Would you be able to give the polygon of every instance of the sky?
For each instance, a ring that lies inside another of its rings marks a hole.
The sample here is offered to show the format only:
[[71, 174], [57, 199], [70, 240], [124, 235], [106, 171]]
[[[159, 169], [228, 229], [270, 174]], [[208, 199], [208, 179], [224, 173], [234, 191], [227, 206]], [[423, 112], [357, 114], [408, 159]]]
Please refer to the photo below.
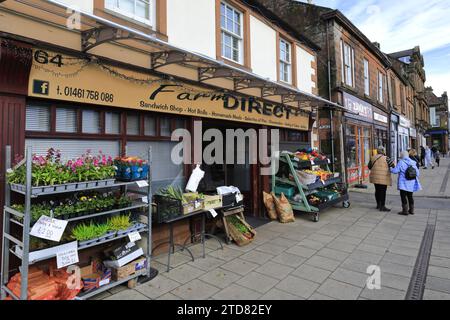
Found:
[[439, 96], [445, 91], [450, 92], [450, 0], [410, 0], [406, 1], [386, 0], [313, 0], [313, 4], [338, 9], [342, 12], [373, 42], [380, 42], [382, 52], [390, 53], [420, 46], [421, 52], [424, 56], [427, 79], [426, 86], [432, 86], [435, 94]]

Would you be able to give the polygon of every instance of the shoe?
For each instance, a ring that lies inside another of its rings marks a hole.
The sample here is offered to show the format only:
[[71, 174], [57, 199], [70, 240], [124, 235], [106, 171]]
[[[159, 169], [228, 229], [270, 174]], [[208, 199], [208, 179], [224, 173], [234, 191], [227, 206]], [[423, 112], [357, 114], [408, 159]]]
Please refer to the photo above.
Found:
[[414, 209], [414, 205], [410, 205], [409, 208], [409, 213], [410, 215], [414, 215], [415, 214]]
[[380, 209], [381, 212], [391, 212], [391, 209], [388, 208], [384, 206], [383, 205]]
[[377, 210], [381, 209], [381, 205], [378, 201], [377, 204], [376, 210], [377, 208]]
[[402, 205], [402, 211], [397, 214], [401, 215], [405, 215], [405, 216], [409, 215], [408, 209], [408, 205], [406, 204], [407, 205]]
[[422, 168], [425, 170], [428, 168], [426, 167]]

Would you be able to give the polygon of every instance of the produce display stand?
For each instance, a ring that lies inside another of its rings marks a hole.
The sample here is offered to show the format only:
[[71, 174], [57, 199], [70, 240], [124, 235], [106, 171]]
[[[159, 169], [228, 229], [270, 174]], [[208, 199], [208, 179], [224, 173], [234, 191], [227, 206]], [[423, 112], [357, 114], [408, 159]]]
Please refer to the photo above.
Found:
[[162, 221], [169, 226], [169, 240], [161, 243], [153, 249], [153, 251], [162, 245], [169, 244], [167, 265], [166, 265], [168, 273], [171, 269], [170, 264], [171, 259], [171, 255], [175, 253], [175, 247], [180, 247], [180, 251], [186, 250], [189, 254], [193, 262], [195, 260], [194, 256], [188, 246], [187, 241], [197, 235], [193, 235], [187, 239], [185, 241], [182, 245], [174, 242], [173, 231], [173, 226], [176, 222], [198, 216], [201, 216], [202, 220], [201, 227], [200, 236], [202, 247], [202, 254], [203, 258], [206, 258], [205, 242], [206, 236], [213, 238], [217, 240], [219, 244], [221, 249], [223, 250], [223, 246], [219, 238], [212, 234], [206, 233], [206, 217], [210, 210], [200, 210], [184, 215], [180, 215], [176, 217]]
[[[17, 300], [28, 300], [28, 272], [29, 266], [37, 262], [46, 260], [55, 257], [56, 253], [52, 252], [47, 256], [42, 256], [35, 260], [30, 259], [31, 199], [50, 194], [41, 188], [32, 188], [32, 147], [28, 147], [26, 151], [26, 186], [20, 191], [17, 187], [12, 190], [9, 182], [5, 182], [5, 202], [3, 220], [1, 280], [1, 299], [5, 298], [7, 294]], [[78, 300], [87, 299], [121, 284], [126, 283], [135, 283], [139, 276], [144, 283], [157, 275], [157, 271], [151, 267], [152, 222], [151, 187], [151, 170], [149, 171], [145, 192], [141, 188], [129, 192], [128, 187], [137, 186], [137, 181], [130, 182], [98, 183], [85, 184], [82, 188], [83, 192], [98, 189], [107, 189], [120, 188], [123, 195], [128, 192], [145, 196], [147, 201], [137, 201], [128, 207], [82, 216], [66, 220], [69, 221], [84, 220], [100, 216], [110, 215], [136, 209], [146, 209], [147, 225], [139, 229], [138, 232], [145, 232], [147, 236], [147, 249], [145, 254], [147, 261], [147, 268], [142, 272], [137, 273], [127, 278], [116, 281], [112, 281], [108, 284], [87, 292], [80, 294], [74, 299]], [[19, 298], [7, 288], [10, 269], [10, 253], [21, 259], [21, 293]], [[21, 213], [11, 208], [11, 192], [16, 192], [24, 195], [25, 211]], [[123, 233], [112, 238], [107, 238], [78, 249], [82, 250], [127, 237], [129, 233], [137, 231], [132, 229], [127, 233]], [[11, 222], [22, 228], [22, 240], [18, 239], [11, 234]], [[81, 188], [74, 190], [66, 185], [61, 185], [54, 193], [69, 193], [80, 192]], [[6, 155], [5, 168], [11, 168], [11, 147], [7, 145], [5, 155]], [[148, 152], [148, 162], [151, 167], [151, 148]], [[15, 216], [23, 219], [21, 223], [14, 219]]]
[[280, 166], [288, 166], [289, 172], [293, 177], [294, 181], [287, 178], [278, 177], [276, 173], [272, 173], [272, 192], [275, 193], [276, 186], [283, 185], [288, 185], [296, 188], [297, 193], [300, 197], [300, 201], [289, 200], [292, 206], [293, 210], [308, 213], [312, 213], [314, 222], [318, 222], [320, 212], [341, 202], [344, 208], [348, 208], [350, 205], [347, 188], [345, 187], [340, 197], [336, 199], [320, 204], [316, 206], [312, 205], [308, 202], [307, 196], [327, 187], [336, 186], [343, 183], [341, 177], [331, 178], [323, 182], [322, 181], [318, 181], [310, 185], [303, 185], [299, 180], [296, 170], [310, 169], [314, 166], [320, 166], [329, 172], [329, 161], [327, 160], [301, 161], [297, 159], [292, 160], [289, 153], [283, 152], [280, 155]]

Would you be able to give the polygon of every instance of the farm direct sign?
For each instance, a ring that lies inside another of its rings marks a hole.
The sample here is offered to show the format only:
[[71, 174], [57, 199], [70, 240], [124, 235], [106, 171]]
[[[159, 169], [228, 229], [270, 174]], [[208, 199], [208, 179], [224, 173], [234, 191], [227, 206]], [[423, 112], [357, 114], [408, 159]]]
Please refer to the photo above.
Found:
[[[190, 85], [170, 82], [149, 75], [115, 67], [105, 68], [95, 63], [90, 63], [83, 65], [84, 61], [76, 62], [76, 58], [36, 49], [33, 53], [33, 66], [30, 73], [29, 88], [29, 96], [89, 104], [144, 110], [187, 116], [210, 118], [249, 123], [300, 130], [309, 130], [309, 116], [292, 107], [264, 101], [256, 98], [241, 96], [237, 94], [217, 92]], [[145, 82], [134, 81], [136, 79], [145, 79]]]

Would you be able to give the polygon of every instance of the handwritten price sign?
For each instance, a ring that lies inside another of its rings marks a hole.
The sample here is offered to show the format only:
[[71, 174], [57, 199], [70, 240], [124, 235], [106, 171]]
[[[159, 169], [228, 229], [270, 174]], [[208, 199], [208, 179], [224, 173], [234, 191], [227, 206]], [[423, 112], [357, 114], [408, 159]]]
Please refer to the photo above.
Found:
[[52, 241], [59, 242], [66, 227], [68, 222], [66, 221], [51, 218], [47, 216], [41, 216], [37, 222], [34, 225], [30, 233], [30, 235], [40, 238]]
[[62, 250], [58, 252], [56, 256], [57, 260], [57, 267], [58, 269], [62, 268], [66, 266], [72, 265], [79, 262], [77, 241], [75, 241], [60, 247]]

